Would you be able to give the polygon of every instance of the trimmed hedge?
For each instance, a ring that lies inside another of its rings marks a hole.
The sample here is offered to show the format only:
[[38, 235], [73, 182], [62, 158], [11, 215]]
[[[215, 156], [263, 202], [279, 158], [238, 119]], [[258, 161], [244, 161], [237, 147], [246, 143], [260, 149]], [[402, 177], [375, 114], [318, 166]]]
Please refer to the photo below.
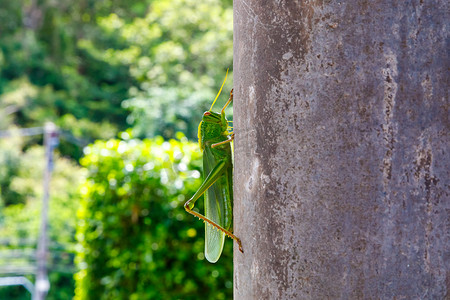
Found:
[[88, 169], [89, 175], [81, 190], [83, 195], [81, 207], [78, 212], [77, 239], [79, 243], [76, 260], [79, 271], [75, 276], [76, 284], [75, 299], [232, 299], [232, 241], [227, 241], [222, 257], [217, 264], [209, 264], [204, 257], [204, 224], [184, 211], [183, 203], [192, 196], [201, 183], [200, 169], [201, 165], [201, 154], [196, 143], [189, 142], [180, 133], [177, 140], [164, 141], [161, 137], [145, 140], [119, 140], [99, 141], [85, 149], [85, 156], [81, 161], [82, 165]]

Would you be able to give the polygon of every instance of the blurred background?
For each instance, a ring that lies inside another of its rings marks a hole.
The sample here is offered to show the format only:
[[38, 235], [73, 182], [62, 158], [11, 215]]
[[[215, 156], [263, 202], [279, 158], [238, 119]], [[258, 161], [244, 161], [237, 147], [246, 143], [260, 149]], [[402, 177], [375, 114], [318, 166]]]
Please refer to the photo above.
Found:
[[[35, 284], [39, 261], [37, 254], [40, 239], [43, 204], [48, 186], [48, 216], [46, 264], [50, 286], [46, 299], [231, 299], [233, 290], [232, 240], [227, 240], [222, 258], [214, 265], [204, 259], [204, 224], [184, 211], [183, 203], [195, 193], [201, 181], [201, 156], [197, 142], [197, 127], [203, 112], [209, 108], [223, 80], [227, 68], [232, 68], [233, 40], [232, 0], [14, 0], [0, 0], [0, 299], [31, 299], [30, 292], [22, 285], [10, 285], [4, 278], [22, 278], [24, 282]], [[56, 126], [53, 142], [44, 143], [44, 125], [52, 121]], [[216, 105], [218, 109], [226, 101], [233, 82], [231, 69], [223, 94]], [[51, 180], [45, 185], [44, 174], [51, 171]]]

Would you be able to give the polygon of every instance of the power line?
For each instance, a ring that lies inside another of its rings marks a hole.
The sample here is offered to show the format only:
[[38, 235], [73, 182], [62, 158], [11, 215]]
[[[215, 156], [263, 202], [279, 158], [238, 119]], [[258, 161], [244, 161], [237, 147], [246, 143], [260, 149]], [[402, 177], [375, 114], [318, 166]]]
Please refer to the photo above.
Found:
[[84, 147], [91, 143], [89, 140], [76, 137], [69, 131], [65, 130], [60, 130], [60, 137], [67, 141], [80, 147]]
[[45, 128], [41, 127], [33, 127], [31, 128], [14, 129], [8, 130], [1, 130], [0, 133], [0, 138], [4, 138], [18, 136], [30, 136], [43, 134]]
[[[30, 128], [21, 128], [6, 130], [0, 130], [0, 138], [7, 138], [21, 136], [29, 136], [40, 135], [44, 133], [44, 127], [32, 127]], [[54, 127], [59, 136], [68, 142], [80, 147], [84, 147], [91, 143], [91, 141], [87, 139], [76, 137], [70, 131], [61, 129]]]
[[36, 265], [34, 264], [30, 264], [24, 265], [26, 264], [22, 265], [12, 265], [4, 266], [0, 267], [0, 274], [5, 275], [22, 275], [29, 274], [31, 275], [36, 273], [37, 269]]
[[8, 250], [0, 250], [0, 260], [5, 259], [24, 259], [28, 258], [31, 259], [35, 259], [36, 251], [33, 249], [12, 249]]

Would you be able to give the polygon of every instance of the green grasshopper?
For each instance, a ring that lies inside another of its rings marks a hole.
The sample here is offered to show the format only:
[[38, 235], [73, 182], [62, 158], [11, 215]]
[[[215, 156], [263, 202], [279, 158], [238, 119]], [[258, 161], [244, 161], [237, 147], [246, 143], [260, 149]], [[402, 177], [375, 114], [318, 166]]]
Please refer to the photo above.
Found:
[[[229, 99], [222, 109], [220, 113], [212, 111], [213, 106], [220, 94], [225, 83], [227, 75], [209, 111], [204, 112], [203, 116], [198, 129], [198, 136], [200, 148], [203, 152], [204, 180], [197, 192], [186, 202], [184, 206], [187, 212], [199, 218], [205, 222], [205, 256], [209, 262], [213, 263], [217, 262], [223, 250], [225, 235], [227, 235], [238, 243], [240, 252], [243, 252], [241, 242], [239, 238], [232, 234], [232, 220], [233, 214], [232, 210], [233, 202], [232, 172], [233, 172], [231, 143], [234, 138], [234, 134], [228, 130], [230, 129], [224, 112], [227, 106], [232, 102], [233, 96], [233, 90], [231, 90]], [[204, 194], [205, 204], [205, 215], [193, 211], [194, 205], [202, 194]]]

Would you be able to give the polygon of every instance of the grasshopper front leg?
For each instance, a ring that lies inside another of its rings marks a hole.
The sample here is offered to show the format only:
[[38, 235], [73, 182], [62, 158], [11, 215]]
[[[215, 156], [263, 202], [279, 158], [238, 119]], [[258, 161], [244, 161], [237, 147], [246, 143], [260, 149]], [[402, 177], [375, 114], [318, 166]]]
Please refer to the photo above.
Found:
[[194, 207], [195, 203], [201, 195], [205, 193], [207, 189], [211, 187], [220, 177], [223, 173], [225, 169], [226, 165], [226, 161], [221, 161], [214, 167], [200, 187], [190, 200], [188, 200], [184, 205], [185, 210], [189, 213], [197, 217], [211, 225], [224, 233], [237, 242], [239, 247], [239, 250], [243, 253], [242, 245], [240, 239], [233, 234], [229, 231], [207, 218], [203, 215], [192, 210]]
[[211, 145], [211, 148], [214, 148], [220, 145], [221, 145], [232, 142], [234, 139], [234, 133], [231, 133], [230, 136], [230, 138], [224, 141], [217, 143]]

